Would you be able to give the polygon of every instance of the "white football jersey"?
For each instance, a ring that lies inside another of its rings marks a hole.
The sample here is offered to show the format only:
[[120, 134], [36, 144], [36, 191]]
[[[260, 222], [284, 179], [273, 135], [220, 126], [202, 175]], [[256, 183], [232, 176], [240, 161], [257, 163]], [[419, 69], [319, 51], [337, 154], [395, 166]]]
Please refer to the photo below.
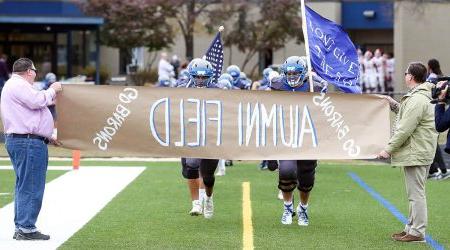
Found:
[[376, 70], [375, 65], [373, 59], [368, 59], [370, 60], [364, 59], [363, 63], [364, 67], [364, 72], [366, 75], [375, 74], [376, 74]]
[[386, 71], [389, 73], [393, 73], [395, 70], [395, 59], [393, 58], [391, 58], [387, 60], [386, 63]]
[[383, 75], [385, 71], [385, 68], [384, 61], [383, 57], [376, 57], [372, 58], [373, 63], [375, 64], [378, 72], [376, 72], [380, 75]]

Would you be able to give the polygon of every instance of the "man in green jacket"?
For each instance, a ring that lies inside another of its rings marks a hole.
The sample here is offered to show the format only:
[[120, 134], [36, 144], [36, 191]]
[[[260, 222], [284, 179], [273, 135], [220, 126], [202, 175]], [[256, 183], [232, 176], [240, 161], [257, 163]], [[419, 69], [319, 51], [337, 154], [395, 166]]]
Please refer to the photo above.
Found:
[[425, 231], [427, 224], [427, 208], [425, 190], [425, 182], [427, 178], [428, 169], [433, 161], [436, 149], [438, 133], [435, 128], [434, 115], [434, 105], [430, 104], [431, 98], [431, 83], [426, 82], [427, 68], [421, 63], [410, 63], [405, 73], [405, 81], [406, 85], [409, 90], [399, 103], [390, 98], [388, 98], [392, 110], [397, 113], [396, 123], [393, 135], [385, 149], [378, 154], [378, 158], [391, 158], [391, 164], [395, 166], [403, 166], [404, 170], [406, 189], [409, 202], [409, 211], [408, 222], [403, 231], [392, 235], [393, 240], [404, 242], [425, 242]]

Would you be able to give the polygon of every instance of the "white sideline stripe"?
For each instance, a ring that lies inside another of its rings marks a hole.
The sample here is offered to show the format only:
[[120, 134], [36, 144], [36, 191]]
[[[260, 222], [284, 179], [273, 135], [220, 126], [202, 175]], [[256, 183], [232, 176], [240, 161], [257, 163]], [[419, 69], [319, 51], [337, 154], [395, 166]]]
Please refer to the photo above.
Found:
[[122, 190], [145, 170], [145, 167], [87, 167], [74, 171], [70, 171], [46, 185], [43, 204], [37, 223], [38, 229], [45, 233], [50, 234], [51, 238], [49, 241], [17, 241], [12, 239], [14, 231], [14, 205], [12, 202], [0, 210], [0, 249], [6, 249], [10, 250], [21, 249], [34, 250], [47, 249], [56, 249], [61, 245], [86, 224], [107, 204]]
[[[133, 162], [137, 161], [146, 162], [176, 162], [180, 161], [180, 158], [149, 158], [129, 157], [112, 157], [108, 158], [81, 158], [81, 161], [99, 161], [126, 162], [130, 161]], [[49, 161], [72, 161], [72, 157], [49, 157]], [[0, 161], [8, 161], [11, 159], [8, 157], [0, 157]]]

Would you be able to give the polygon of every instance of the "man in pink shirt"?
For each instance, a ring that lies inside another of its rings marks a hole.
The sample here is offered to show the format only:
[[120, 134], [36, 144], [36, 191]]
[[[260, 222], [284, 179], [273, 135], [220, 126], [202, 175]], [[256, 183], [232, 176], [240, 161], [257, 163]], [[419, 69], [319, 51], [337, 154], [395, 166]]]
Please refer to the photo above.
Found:
[[57, 92], [62, 91], [61, 84], [57, 82], [52, 84], [48, 90], [38, 91], [32, 87], [36, 76], [36, 69], [32, 61], [26, 58], [19, 58], [13, 65], [13, 73], [10, 79], [6, 82], [1, 95], [1, 114], [5, 135], [5, 145], [16, 174], [15, 197], [15, 215], [14, 220], [16, 229], [13, 238], [17, 240], [48, 240], [51, 236], [40, 233], [37, 229], [35, 224], [41, 208], [45, 185], [46, 174], [48, 163], [48, 154], [47, 143], [55, 142], [56, 138], [52, 138], [54, 124], [52, 116], [47, 106], [54, 104]]

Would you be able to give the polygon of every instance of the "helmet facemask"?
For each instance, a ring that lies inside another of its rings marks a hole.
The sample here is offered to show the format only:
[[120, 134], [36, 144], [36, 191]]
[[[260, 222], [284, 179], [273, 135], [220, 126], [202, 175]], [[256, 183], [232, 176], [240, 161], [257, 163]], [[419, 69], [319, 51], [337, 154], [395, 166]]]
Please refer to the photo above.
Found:
[[304, 58], [297, 56], [292, 56], [287, 58], [282, 67], [283, 74], [284, 74], [286, 79], [289, 86], [294, 88], [300, 86], [304, 83], [307, 73], [308, 69], [307, 67], [305, 58]]
[[301, 70], [294, 66], [288, 66], [285, 73], [288, 85], [291, 87], [297, 87], [303, 84], [306, 74], [306, 72]]
[[207, 88], [209, 85], [211, 81], [211, 77], [206, 75], [196, 74], [198, 75], [193, 76], [193, 82], [195, 87], [198, 88]]

